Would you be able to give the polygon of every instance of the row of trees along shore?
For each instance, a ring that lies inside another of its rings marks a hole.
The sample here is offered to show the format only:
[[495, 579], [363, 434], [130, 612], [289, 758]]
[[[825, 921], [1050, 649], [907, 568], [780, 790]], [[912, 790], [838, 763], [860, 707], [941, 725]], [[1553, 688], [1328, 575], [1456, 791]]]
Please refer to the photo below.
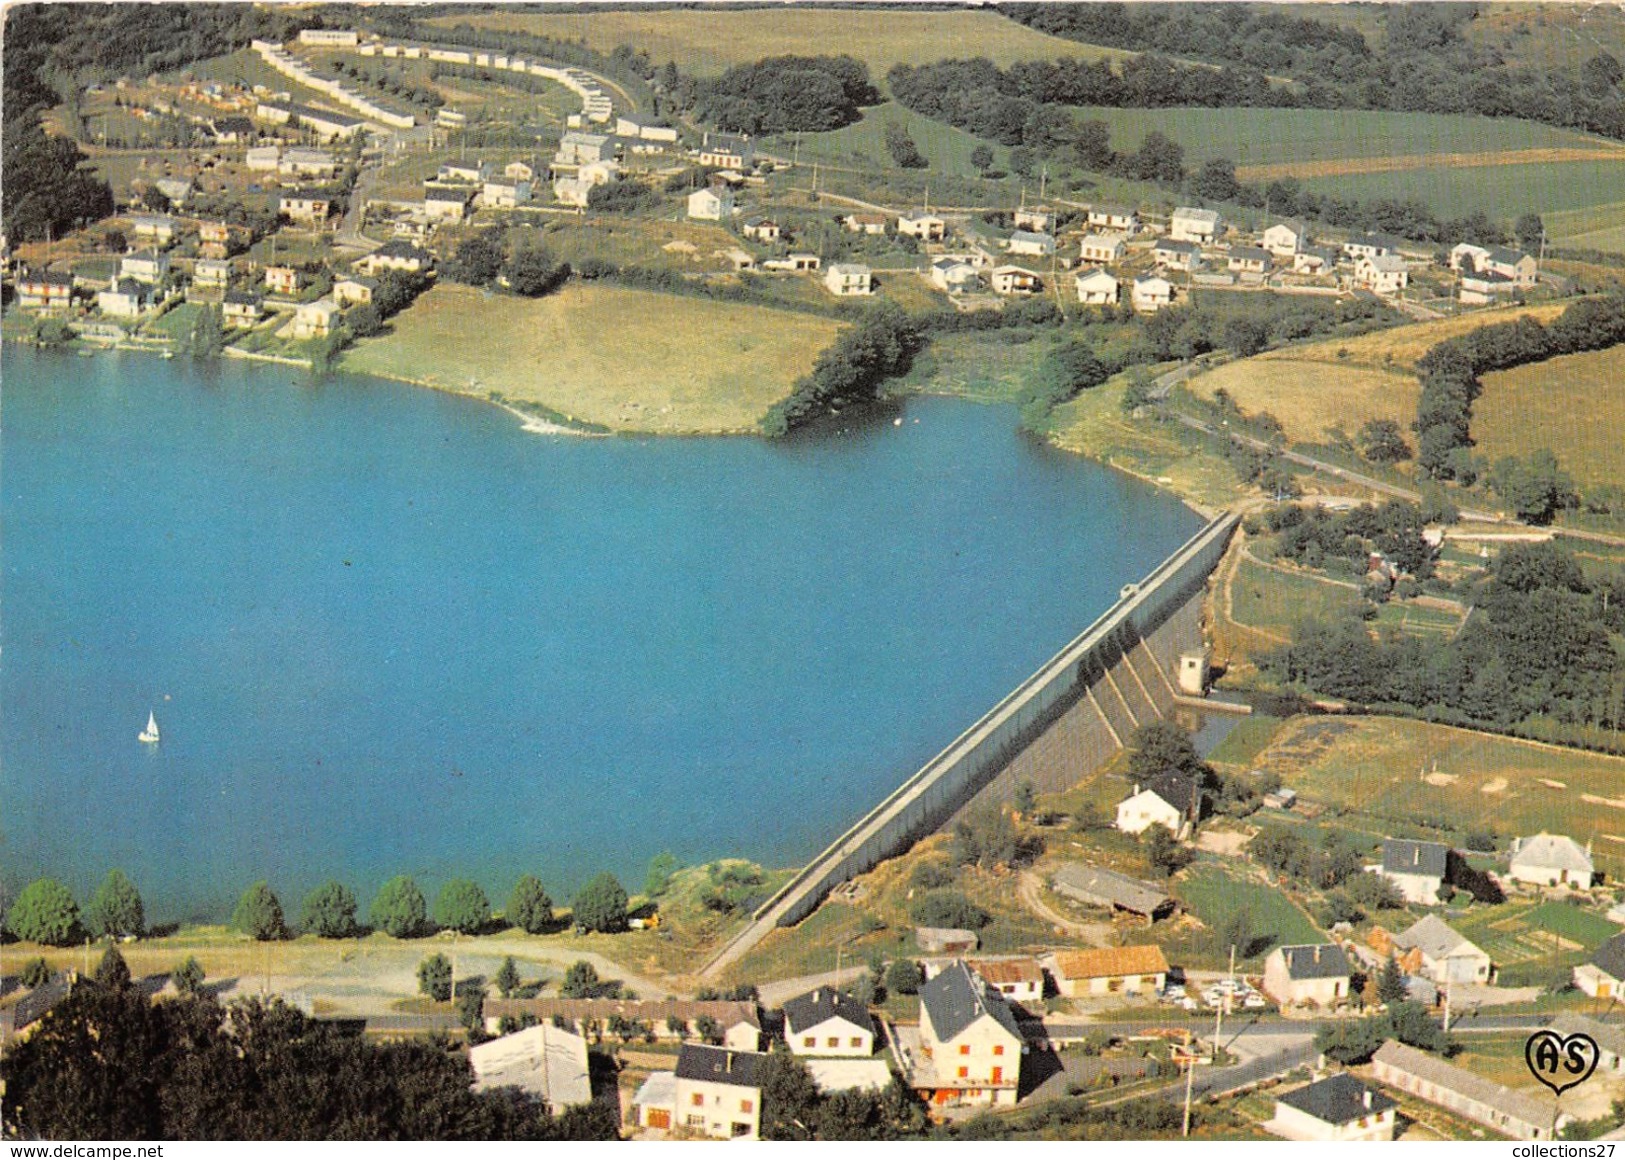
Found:
[[[516, 882], [500, 920], [483, 888], [469, 879], [451, 879], [438, 891], [431, 914], [425, 895], [410, 876], [398, 876], [385, 883], [371, 902], [366, 926], [360, 920], [355, 893], [335, 879], [322, 883], [304, 897], [296, 928], [322, 938], [352, 938], [367, 935], [369, 927], [400, 939], [420, 938], [442, 929], [477, 935], [507, 924], [533, 934], [549, 933], [562, 925], [551, 898], [539, 879], [527, 873]], [[88, 937], [121, 939], [149, 934], [142, 897], [123, 870], [113, 869], [82, 912], [70, 889], [49, 876], [35, 880], [21, 891], [6, 913], [5, 930], [20, 940], [55, 946], [75, 945]], [[614, 875], [605, 871], [588, 882], [572, 899], [569, 921], [580, 931], [615, 933], [628, 929], [628, 893]], [[260, 941], [280, 940], [294, 935], [279, 897], [265, 881], [248, 886], [235, 907], [230, 926]]]

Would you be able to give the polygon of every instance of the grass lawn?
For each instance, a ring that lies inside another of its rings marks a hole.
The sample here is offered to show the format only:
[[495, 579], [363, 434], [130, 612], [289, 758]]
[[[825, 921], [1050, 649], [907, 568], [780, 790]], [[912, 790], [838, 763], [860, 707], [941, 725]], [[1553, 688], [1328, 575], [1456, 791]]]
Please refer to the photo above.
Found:
[[1544, 830], [1595, 841], [1593, 855], [1599, 868], [1613, 878], [1625, 871], [1625, 759], [1548, 746], [1451, 727], [1389, 717], [1347, 718], [1301, 718], [1290, 720], [1260, 759], [1261, 767], [1274, 769], [1306, 798], [1403, 825], [1434, 821], [1460, 832], [1487, 830], [1507, 839]]
[[[885, 132], [890, 123], [902, 124], [930, 164], [929, 173], [975, 177], [978, 172], [970, 161], [970, 153], [979, 145], [986, 144], [995, 153], [995, 168], [1007, 164], [1007, 149], [936, 120], [923, 117], [898, 104], [889, 102], [864, 110], [861, 121], [830, 132], [799, 134], [799, 160], [803, 165], [816, 161], [825, 165], [871, 171], [896, 171], [885, 143]], [[795, 137], [771, 138], [768, 147], [789, 157], [796, 151]]]
[[[1607, 151], [1612, 144], [1600, 138], [1531, 121], [1407, 112], [1304, 109], [1130, 109], [1079, 107], [1075, 111], [1083, 119], [1104, 121], [1111, 130], [1113, 147], [1131, 151], [1148, 132], [1159, 131], [1183, 146], [1192, 165], [1216, 156], [1234, 161], [1240, 171], [1250, 167], [1279, 165], [1303, 176], [1345, 159], [1384, 158], [1433, 167], [1439, 164], [1428, 156], [1441, 153], [1482, 153], [1559, 148]], [[1243, 181], [1259, 180], [1243, 174]]]
[[1495, 218], [1512, 218], [1521, 213], [1586, 209], [1618, 202], [1620, 189], [1625, 183], [1625, 150], [1596, 160], [1546, 159], [1534, 153], [1530, 162], [1510, 165], [1452, 163], [1441, 157], [1434, 167], [1378, 173], [1361, 173], [1303, 177], [1304, 188], [1366, 202], [1382, 198], [1419, 198], [1441, 217], [1461, 216], [1481, 208]]
[[504, 12], [474, 16], [456, 14], [429, 21], [447, 26], [466, 23], [486, 28], [509, 29], [566, 40], [583, 40], [592, 49], [607, 53], [623, 43], [646, 51], [657, 64], [672, 59], [683, 71], [712, 76], [734, 65], [776, 55], [845, 52], [865, 61], [876, 84], [894, 63], [925, 64], [944, 58], [986, 56], [1002, 67], [1018, 60], [1067, 58], [1093, 60], [1134, 55], [1045, 35], [989, 11], [953, 10], [912, 12], [896, 9], [775, 8], [729, 10], [641, 9], [564, 13]]
[[1223, 387], [1247, 414], [1268, 411], [1280, 420], [1293, 441], [1324, 442], [1328, 426], [1337, 423], [1352, 436], [1368, 418], [1392, 417], [1408, 428], [1414, 417], [1421, 386], [1412, 372], [1416, 360], [1441, 341], [1493, 323], [1506, 322], [1526, 314], [1546, 324], [1563, 312], [1566, 302], [1481, 311], [1448, 319], [1395, 327], [1358, 336], [1333, 338], [1279, 349], [1248, 359], [1231, 362], [1191, 379], [1187, 385], [1198, 397], [1211, 399], [1216, 390]]
[[1269, 947], [1318, 943], [1325, 940], [1323, 933], [1275, 887], [1230, 871], [1217, 861], [1205, 861], [1191, 867], [1175, 885], [1174, 892], [1184, 905], [1212, 929], [1218, 927], [1232, 914], [1239, 911], [1248, 914], [1254, 931], [1260, 936], [1270, 936], [1272, 940], [1259, 954], [1267, 954]]
[[1327, 618], [1339, 612], [1358, 608], [1362, 598], [1357, 590], [1326, 582], [1307, 574], [1297, 575], [1264, 568], [1249, 559], [1242, 559], [1232, 585], [1232, 617], [1241, 625], [1288, 635], [1302, 622], [1311, 618]]
[[1550, 239], [1556, 244], [1577, 248], [1590, 248], [1618, 253], [1625, 251], [1625, 202], [1616, 201], [1610, 203], [1577, 210], [1562, 211], [1544, 216]]
[[1525, 915], [1525, 920], [1532, 925], [1579, 943], [1588, 949], [1593, 948], [1619, 932], [1620, 928], [1597, 913], [1557, 900], [1550, 900], [1539, 905]]
[[393, 322], [393, 333], [363, 342], [344, 357], [343, 369], [483, 395], [493, 392], [615, 430], [669, 433], [744, 432], [811, 367], [817, 353], [832, 343], [839, 326], [832, 320], [745, 304], [719, 303], [608, 286], [576, 284], [540, 300], [492, 295], [464, 286], [438, 285]]
[[1470, 428], [1479, 452], [1494, 460], [1506, 455], [1524, 456], [1541, 448], [1553, 450], [1581, 487], [1625, 481], [1625, 394], [1618, 389], [1625, 380], [1625, 344], [1600, 351], [1558, 357], [1549, 361], [1482, 376], [1483, 390], [1474, 405]]
[[1266, 714], [1254, 713], [1241, 721], [1207, 756], [1211, 762], [1241, 766], [1249, 765], [1269, 744], [1283, 725], [1283, 719]]
[[185, 344], [189, 342], [198, 318], [204, 309], [203, 304], [193, 303], [180, 303], [143, 327], [144, 333], [160, 336], [179, 344]]

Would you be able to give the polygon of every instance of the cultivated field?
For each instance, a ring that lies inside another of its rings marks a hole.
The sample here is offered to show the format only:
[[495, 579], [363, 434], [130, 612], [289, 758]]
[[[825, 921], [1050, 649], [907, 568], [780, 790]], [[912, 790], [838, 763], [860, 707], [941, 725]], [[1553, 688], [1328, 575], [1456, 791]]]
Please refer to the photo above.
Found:
[[541, 300], [483, 295], [473, 288], [446, 285], [434, 288], [398, 319], [390, 335], [362, 342], [344, 357], [344, 369], [484, 396], [496, 391], [513, 402], [537, 404], [562, 415], [617, 430], [667, 433], [744, 432], [810, 368], [817, 354], [832, 342], [839, 325], [832, 320], [749, 305], [713, 302], [613, 287], [575, 285]]
[[733, 65], [776, 55], [846, 52], [865, 61], [877, 83], [894, 63], [923, 64], [950, 57], [986, 56], [1002, 67], [1019, 60], [1062, 57], [1089, 60], [1134, 55], [1053, 37], [1027, 28], [992, 12], [956, 10], [911, 13], [897, 9], [851, 10], [778, 7], [730, 10], [725, 13], [678, 9], [625, 10], [578, 13], [500, 13], [476, 16], [448, 15], [429, 22], [450, 26], [463, 23], [586, 42], [589, 47], [606, 54], [623, 43], [646, 51], [657, 65], [671, 59], [683, 70], [703, 75], [720, 73]]
[[1254, 763], [1260, 768], [1277, 771], [1305, 797], [1403, 826], [1425, 820], [1442, 822], [1456, 830], [1493, 830], [1503, 839], [1547, 830], [1594, 842], [1594, 858], [1612, 879], [1625, 869], [1625, 759], [1396, 718], [1301, 718], [1290, 721]]
[[1553, 243], [1576, 248], [1589, 248], [1613, 252], [1625, 252], [1625, 212], [1625, 202], [1615, 202], [1578, 210], [1561, 211], [1544, 217], [1550, 239]]
[[1414, 417], [1420, 386], [1411, 372], [1415, 362], [1436, 343], [1486, 325], [1528, 315], [1544, 323], [1562, 313], [1567, 304], [1545, 304], [1489, 310], [1437, 321], [1402, 326], [1355, 337], [1329, 339], [1286, 348], [1226, 364], [1189, 381], [1190, 390], [1208, 399], [1221, 387], [1249, 414], [1267, 410], [1281, 421], [1291, 440], [1325, 441], [1327, 428], [1335, 423], [1352, 436], [1366, 420], [1376, 417], [1394, 418], [1407, 426]]
[[1324, 935], [1286, 896], [1272, 886], [1234, 873], [1218, 862], [1193, 865], [1176, 884], [1173, 890], [1184, 905], [1210, 928], [1219, 927], [1236, 912], [1243, 912], [1250, 918], [1254, 935], [1270, 937], [1269, 947], [1324, 942]]
[[1133, 149], [1147, 132], [1158, 131], [1184, 146], [1188, 165], [1215, 156], [1235, 161], [1244, 181], [1267, 181], [1286, 172], [1307, 176], [1317, 166], [1391, 165], [1396, 168], [1442, 167], [1451, 163], [1435, 155], [1513, 153], [1534, 150], [1567, 150], [1596, 156], [1601, 150], [1625, 154], [1618, 144], [1572, 131], [1530, 122], [1467, 116], [1360, 110], [1278, 109], [1127, 109], [1080, 106], [1074, 110], [1083, 119], [1105, 121], [1111, 130], [1114, 148]]
[[1590, 209], [1618, 202], [1620, 189], [1625, 186], [1625, 150], [1595, 153], [1596, 160], [1571, 160], [1559, 163], [1519, 163], [1460, 167], [1438, 166], [1390, 172], [1309, 177], [1303, 181], [1304, 188], [1365, 202], [1380, 198], [1421, 199], [1440, 218], [1464, 215], [1481, 208], [1493, 217], [1510, 219], [1527, 212], [1545, 213]]
[[1556, 451], [1563, 465], [1581, 486], [1625, 482], [1625, 364], [1625, 345], [1600, 351], [1562, 357], [1482, 377], [1483, 391], [1474, 405], [1471, 429], [1478, 451], [1493, 460], [1505, 455], [1523, 456], [1542, 448]]

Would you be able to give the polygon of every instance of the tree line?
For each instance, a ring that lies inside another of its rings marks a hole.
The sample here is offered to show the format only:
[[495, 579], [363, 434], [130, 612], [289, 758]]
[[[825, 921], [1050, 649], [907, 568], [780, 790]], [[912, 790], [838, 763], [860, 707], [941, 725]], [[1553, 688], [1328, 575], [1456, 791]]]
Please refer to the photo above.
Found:
[[[1220, 72], [1284, 74], [1291, 82], [1270, 87], [1269, 103], [1301, 107], [1372, 109], [1519, 118], [1625, 138], [1625, 95], [1620, 86], [1625, 70], [1612, 54], [1601, 50], [1588, 56], [1573, 73], [1508, 66], [1496, 49], [1474, 46], [1466, 32], [1478, 15], [1476, 5], [1387, 5], [1380, 14], [1385, 26], [1382, 51], [1374, 51], [1359, 32], [1327, 22], [1205, 4], [1131, 5], [1120, 4], [1059, 5], [1028, 3], [1008, 6], [1003, 11], [1022, 23], [1065, 38], [1139, 51], [1149, 56], [1164, 53], [1224, 64]], [[1248, 104], [1257, 84], [1249, 79], [1228, 103]]]
[[1359, 615], [1309, 620], [1298, 628], [1291, 643], [1263, 658], [1264, 667], [1279, 679], [1327, 696], [1414, 716], [1599, 748], [1618, 749], [1617, 731], [1625, 721], [1625, 669], [1615, 642], [1625, 630], [1625, 573], [1613, 568], [1589, 577], [1568, 549], [1551, 542], [1508, 545], [1488, 575], [1464, 595], [1475, 611], [1455, 637], [1442, 643], [1389, 633], [1374, 638]]
[[[18, 939], [53, 946], [74, 945], [87, 937], [106, 938], [140, 937], [148, 932], [143, 902], [136, 887], [122, 870], [113, 869], [82, 911], [69, 888], [49, 876], [35, 880], [21, 891], [5, 915], [5, 929]], [[499, 924], [484, 888], [468, 879], [450, 879], [436, 896], [432, 916], [424, 893], [411, 876], [401, 875], [384, 882], [367, 911], [370, 927], [400, 939], [421, 938], [443, 929], [471, 935], [485, 933]], [[360, 920], [356, 895], [339, 881], [330, 879], [310, 891], [303, 900], [296, 928], [322, 938], [355, 938], [369, 933]], [[629, 929], [628, 894], [614, 875], [604, 871], [581, 888], [572, 900], [571, 919], [578, 931], [616, 933]], [[294, 933], [279, 897], [266, 881], [249, 885], [235, 907], [229, 925], [259, 941], [281, 940]], [[559, 927], [553, 901], [539, 879], [529, 873], [516, 880], [501, 921], [531, 934], [547, 933]]]
[[919, 323], [889, 301], [867, 310], [856, 325], [840, 333], [832, 345], [820, 353], [811, 372], [796, 383], [788, 397], [774, 404], [762, 422], [764, 433], [779, 437], [839, 407], [873, 401], [886, 379], [905, 373], [925, 341]]
[[[1418, 463], [1434, 479], [1453, 479], [1470, 484], [1483, 472], [1474, 462], [1469, 426], [1472, 404], [1481, 390], [1480, 374], [1546, 360], [1560, 355], [1603, 349], [1625, 342], [1625, 293], [1617, 292], [1607, 296], [1588, 298], [1573, 303], [1548, 326], [1526, 316], [1511, 322], [1488, 325], [1435, 345], [1416, 363], [1421, 385], [1415, 429], [1419, 440]], [[1555, 514], [1556, 508], [1535, 496], [1525, 517], [1544, 523]]]
[[867, 66], [847, 54], [835, 56], [780, 56], [734, 66], [715, 79], [679, 78], [668, 94], [678, 107], [690, 109], [696, 118], [725, 130], [755, 134], [831, 130], [857, 121], [862, 107], [880, 99], [869, 78]]

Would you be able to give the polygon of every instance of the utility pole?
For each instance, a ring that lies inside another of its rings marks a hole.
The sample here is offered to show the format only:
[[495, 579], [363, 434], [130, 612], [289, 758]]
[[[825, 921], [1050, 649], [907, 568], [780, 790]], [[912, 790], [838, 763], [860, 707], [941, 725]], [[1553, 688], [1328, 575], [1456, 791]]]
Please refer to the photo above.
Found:
[[1188, 1137], [1190, 1133], [1192, 1098], [1196, 1054], [1194, 1048], [1193, 1037], [1187, 1030], [1186, 1055], [1185, 1061], [1187, 1074], [1184, 1101], [1182, 1136]]

